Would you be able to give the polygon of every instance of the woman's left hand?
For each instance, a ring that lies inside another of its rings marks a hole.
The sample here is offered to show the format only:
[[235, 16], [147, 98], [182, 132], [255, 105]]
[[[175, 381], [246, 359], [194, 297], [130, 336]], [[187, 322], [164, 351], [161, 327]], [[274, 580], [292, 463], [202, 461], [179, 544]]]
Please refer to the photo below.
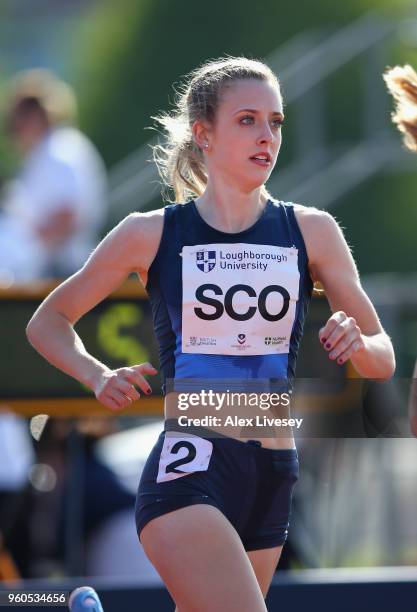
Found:
[[306, 244], [310, 275], [314, 282], [320, 282], [324, 290], [333, 314], [319, 333], [323, 348], [329, 353], [329, 357], [340, 365], [350, 359], [357, 373], [364, 378], [387, 380], [392, 376], [395, 370], [395, 357], [391, 341], [383, 329], [370, 299], [362, 288], [354, 260], [342, 232], [334, 219], [328, 213], [307, 207], [296, 210], [296, 215]]
[[362, 333], [354, 318], [348, 316], [344, 311], [338, 311], [331, 316], [324, 327], [319, 330], [319, 337], [324, 349], [328, 352], [330, 360], [336, 360], [339, 365], [342, 365], [356, 353], [364, 349], [365, 345]]

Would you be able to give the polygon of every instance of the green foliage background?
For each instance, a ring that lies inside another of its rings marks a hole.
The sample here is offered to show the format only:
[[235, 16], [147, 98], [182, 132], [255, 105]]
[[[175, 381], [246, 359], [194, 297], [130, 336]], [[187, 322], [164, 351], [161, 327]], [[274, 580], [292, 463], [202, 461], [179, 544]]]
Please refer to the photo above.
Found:
[[[264, 57], [299, 33], [312, 29], [322, 41], [340, 28], [369, 11], [379, 11], [386, 19], [412, 15], [413, 3], [405, 0], [351, 0], [343, 3], [332, 0], [300, 0], [292, 3], [275, 0], [240, 0], [239, 4], [231, 0], [212, 0], [208, 2], [192, 0], [106, 0], [90, 4], [72, 34], [71, 80], [79, 96], [81, 128], [95, 141], [109, 168], [135, 150], [153, 135], [144, 128], [152, 125], [151, 116], [169, 108], [173, 98], [172, 84], [204, 60], [226, 54]], [[417, 172], [391, 174], [382, 173], [361, 185], [338, 202], [332, 211], [345, 228], [349, 243], [353, 246], [360, 271], [364, 273], [391, 271], [414, 271], [416, 267], [415, 229], [417, 218]], [[360, 85], [362, 61], [360, 57], [330, 77], [326, 112], [326, 137], [329, 142], [355, 143], [362, 132]], [[294, 112], [289, 104], [279, 165], [283, 168], [294, 155]], [[387, 64], [410, 62], [417, 66], [417, 52], [398, 41], [385, 49]], [[13, 167], [14, 157], [0, 134], [0, 151], [3, 175]], [[386, 121], [389, 126], [391, 100], [382, 89], [387, 105]], [[277, 192], [275, 197], [286, 197]]]
[[108, 164], [113, 164], [150, 137], [144, 129], [158, 110], [167, 108], [172, 97], [172, 84], [200, 63], [207, 59], [227, 54], [263, 57], [288, 40], [307, 29], [317, 29], [323, 37], [370, 10], [387, 8], [396, 17], [407, 3], [384, 0], [351, 0], [347, 3], [338, 3], [331, 0], [301, 0], [291, 3], [274, 0], [241, 0], [238, 4], [232, 0], [212, 0], [208, 2], [185, 0], [120, 0], [116, 3], [108, 0], [97, 5], [76, 36], [75, 73], [77, 89], [82, 92], [81, 111], [83, 122], [102, 152]]

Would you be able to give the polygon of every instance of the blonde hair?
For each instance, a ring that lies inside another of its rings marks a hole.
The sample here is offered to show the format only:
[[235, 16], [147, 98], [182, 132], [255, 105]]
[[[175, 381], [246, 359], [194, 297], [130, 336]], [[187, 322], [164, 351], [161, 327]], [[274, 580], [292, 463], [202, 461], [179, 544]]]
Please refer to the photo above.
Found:
[[[278, 79], [269, 67], [262, 62], [242, 57], [224, 57], [206, 62], [187, 76], [183, 85], [177, 93], [176, 105], [173, 112], [153, 117], [165, 132], [165, 144], [153, 146], [153, 155], [160, 175], [166, 186], [173, 189], [176, 202], [183, 202], [191, 197], [200, 196], [204, 192], [208, 179], [202, 152], [195, 142], [192, 133], [192, 126], [196, 120], [205, 121], [213, 125], [220, 100], [225, 88], [237, 80], [250, 79], [274, 83], [280, 92]], [[264, 185], [261, 193], [269, 195]]]
[[395, 102], [395, 110], [391, 117], [393, 121], [404, 136], [404, 143], [407, 148], [412, 151], [417, 152], [417, 75], [413, 68], [409, 65], [402, 66], [396, 66], [387, 70], [383, 76], [389, 91], [393, 97]]

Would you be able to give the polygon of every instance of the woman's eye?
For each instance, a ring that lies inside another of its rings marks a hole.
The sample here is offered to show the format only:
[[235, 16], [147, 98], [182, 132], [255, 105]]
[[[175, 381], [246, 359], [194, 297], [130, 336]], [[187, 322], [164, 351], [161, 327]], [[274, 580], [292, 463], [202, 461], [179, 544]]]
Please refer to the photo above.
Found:
[[240, 119], [240, 123], [245, 125], [249, 125], [253, 123], [254, 119], [252, 116], [245, 116]]
[[279, 119], [275, 120], [273, 120], [272, 123], [273, 128], [278, 129], [282, 127], [283, 125], [283, 121]]

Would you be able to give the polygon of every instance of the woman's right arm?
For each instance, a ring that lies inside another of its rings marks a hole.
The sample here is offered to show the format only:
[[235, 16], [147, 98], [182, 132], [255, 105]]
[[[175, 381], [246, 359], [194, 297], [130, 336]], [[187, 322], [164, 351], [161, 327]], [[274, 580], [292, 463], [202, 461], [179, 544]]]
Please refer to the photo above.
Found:
[[80, 271], [76, 273], [54, 290], [43, 302], [33, 316], [27, 327], [27, 337], [34, 348], [53, 365], [92, 389], [103, 404], [112, 409], [122, 408], [140, 397], [134, 385], [138, 386], [146, 393], [150, 393], [151, 389], [143, 374], [155, 374], [156, 370], [149, 364], [144, 364], [112, 370], [89, 354], [73, 327], [78, 320], [117, 288], [130, 274], [135, 272], [144, 277], [157, 252], [163, 228], [163, 209], [151, 213], [130, 215], [114, 228], [98, 246]]

